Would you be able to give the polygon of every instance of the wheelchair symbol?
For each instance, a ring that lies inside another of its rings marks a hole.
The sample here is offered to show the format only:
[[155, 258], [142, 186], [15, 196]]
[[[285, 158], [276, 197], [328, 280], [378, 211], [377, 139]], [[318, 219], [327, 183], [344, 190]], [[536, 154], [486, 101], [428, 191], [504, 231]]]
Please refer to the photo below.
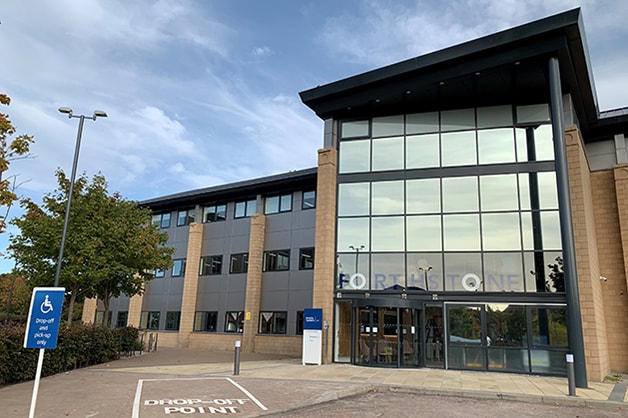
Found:
[[41, 312], [45, 314], [46, 314], [53, 311], [53, 306], [51, 302], [49, 300], [49, 295], [45, 295], [45, 299], [42, 303], [40, 307]]

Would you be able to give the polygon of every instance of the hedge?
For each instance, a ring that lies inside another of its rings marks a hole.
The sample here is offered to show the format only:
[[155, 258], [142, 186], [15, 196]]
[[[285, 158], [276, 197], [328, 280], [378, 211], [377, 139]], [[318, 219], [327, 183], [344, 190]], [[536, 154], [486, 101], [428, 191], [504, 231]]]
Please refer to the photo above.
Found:
[[[112, 328], [90, 325], [74, 325], [70, 327], [60, 326], [56, 349], [45, 350], [42, 371], [42, 377], [90, 365], [98, 364], [118, 359], [123, 355], [129, 355], [144, 348], [138, 338], [139, 330], [133, 327], [117, 328]], [[11, 323], [7, 325], [0, 325], [0, 385], [11, 384], [33, 379], [35, 376], [39, 349], [23, 348], [25, 325], [21, 324]]]

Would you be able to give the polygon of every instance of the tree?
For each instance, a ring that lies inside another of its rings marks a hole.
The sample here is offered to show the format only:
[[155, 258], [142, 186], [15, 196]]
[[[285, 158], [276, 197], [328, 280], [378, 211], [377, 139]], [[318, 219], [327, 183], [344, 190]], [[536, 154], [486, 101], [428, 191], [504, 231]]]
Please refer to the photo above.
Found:
[[[94, 176], [90, 184], [84, 174], [75, 181], [64, 252], [59, 281], [69, 295], [68, 322], [70, 324], [75, 302], [91, 297], [97, 297], [103, 302], [105, 309], [104, 319], [108, 316], [110, 299], [124, 294], [130, 296], [142, 293], [144, 282], [154, 279], [154, 269], [166, 269], [171, 266], [174, 249], [165, 247], [168, 237], [166, 233], [161, 233], [151, 221], [151, 213], [148, 209], [139, 207], [136, 202], [124, 200], [118, 193], [108, 195], [106, 179], [101, 174]], [[11, 221], [21, 230], [19, 235], [10, 237], [10, 250], [16, 262], [16, 270], [27, 277], [34, 285], [49, 286], [53, 284], [58, 256], [70, 182], [62, 170], [56, 172], [59, 186], [55, 191], [46, 195], [42, 207], [27, 199], [21, 203], [25, 211], [24, 215]]]
[[24, 277], [14, 273], [0, 274], [0, 305], [4, 314], [6, 324], [12, 316], [26, 318], [30, 304], [30, 300], [32, 293], [32, 289], [27, 281]]
[[565, 284], [564, 275], [563, 260], [560, 256], [555, 258], [556, 263], [548, 264], [549, 269], [550, 267], [549, 279], [546, 280], [546, 289], [550, 292], [554, 292], [565, 293]]
[[[6, 221], [11, 207], [18, 197], [15, 193], [16, 185], [16, 176], [9, 176], [7, 179], [4, 175], [8, 170], [11, 162], [19, 158], [27, 158], [29, 153], [30, 145], [33, 141], [33, 137], [25, 134], [19, 135], [11, 139], [16, 132], [16, 128], [12, 125], [8, 115], [0, 112], [0, 210], [2, 213], [0, 216], [0, 233], [4, 232], [6, 228]], [[0, 93], [0, 104], [7, 106], [11, 103], [9, 96]]]

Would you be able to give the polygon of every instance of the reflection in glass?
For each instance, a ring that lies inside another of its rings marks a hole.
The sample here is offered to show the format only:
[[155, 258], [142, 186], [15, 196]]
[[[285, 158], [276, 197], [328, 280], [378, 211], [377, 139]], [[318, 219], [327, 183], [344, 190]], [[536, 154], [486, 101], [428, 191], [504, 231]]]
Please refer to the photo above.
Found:
[[409, 169], [419, 168], [438, 167], [440, 164], [439, 141], [439, 134], [427, 134], [429, 135], [412, 136], [406, 137], [406, 168]]
[[552, 125], [542, 125], [535, 129], [535, 142], [537, 161], [554, 160], [554, 149], [553, 142]]
[[404, 181], [387, 181], [385, 182], [372, 182], [372, 215], [398, 214], [404, 214]]
[[467, 215], [443, 215], [444, 243], [444, 251], [463, 251], [480, 250], [480, 237], [479, 216], [476, 214], [471, 214]]
[[378, 137], [404, 135], [403, 115], [394, 115], [396, 116], [379, 117], [373, 118], [372, 125], [372, 137]]
[[536, 173], [521, 173], [518, 175], [519, 179], [519, 186], [520, 208], [522, 210], [531, 210], [530, 189], [530, 176], [536, 176]]
[[488, 304], [486, 310], [487, 334], [491, 341], [491, 347], [527, 347], [527, 337], [526, 314], [525, 306], [506, 304], [502, 305], [498, 304]]
[[337, 248], [340, 250], [344, 250], [349, 248], [349, 246], [356, 245], [364, 245], [367, 252], [370, 248], [369, 233], [369, 218], [338, 218], [338, 227]]
[[484, 253], [484, 281], [485, 291], [490, 292], [500, 292], [504, 291], [509, 292], [523, 292], [525, 278], [523, 274], [521, 253]]
[[477, 108], [477, 128], [509, 127], [513, 125], [512, 108], [509, 104], [501, 106], [483, 107]]
[[404, 159], [403, 137], [394, 137], [392, 138], [373, 139], [373, 158], [372, 171], [397, 170], [403, 169]]
[[481, 310], [479, 306], [449, 306], [447, 310], [448, 318], [447, 324], [450, 343], [473, 344], [482, 345], [481, 336], [482, 338]]
[[500, 163], [515, 162], [515, 144], [512, 127], [505, 129], [495, 129], [478, 131], [478, 138], [479, 164], [489, 164]]
[[365, 137], [369, 135], [369, 120], [360, 120], [362, 121], [357, 121], [343, 122], [341, 127], [342, 137], [343, 138]]
[[533, 236], [534, 230], [532, 224], [532, 216], [531, 212], [521, 212], [521, 226], [522, 234], [523, 250], [534, 250], [534, 234]]
[[[483, 292], [482, 272], [481, 257], [480, 253], [444, 253], [445, 268], [445, 273], [444, 278], [445, 286], [445, 290], [450, 291], [473, 291], [476, 287], [478, 292]], [[477, 283], [477, 278], [480, 278], [480, 283]]]
[[439, 132], [439, 127], [438, 112], [429, 112], [431, 113], [410, 114], [406, 116], [406, 135], [418, 134], [434, 132]]
[[441, 251], [442, 247], [441, 240], [441, 219], [440, 215], [433, 215], [431, 216], [409, 216], [406, 218], [407, 230], [407, 251]]
[[470, 109], [464, 109], [445, 111], [441, 112], [441, 132], [460, 130], [475, 129], [475, 113], [473, 108]]
[[[424, 289], [431, 291], [443, 291], [442, 255], [439, 253], [407, 253], [407, 284], [408, 288]], [[426, 286], [426, 275], [427, 277], [427, 289]]]
[[370, 201], [369, 194], [369, 183], [340, 183], [338, 190], [338, 216], [344, 216], [369, 215], [369, 205]]
[[558, 209], [558, 203], [557, 188], [555, 172], [539, 172], [537, 174], [539, 189], [539, 197], [540, 209]]
[[463, 212], [478, 211], [478, 192], [477, 177], [462, 177], [444, 178], [442, 181], [443, 207], [443, 212]]
[[477, 163], [476, 152], [476, 148], [475, 131], [469, 131], [465, 132], [460, 132], [441, 134], [442, 160], [442, 166], [451, 166], [474, 165]]
[[560, 346], [568, 346], [566, 319], [566, 310], [563, 308], [531, 308], [532, 335], [533, 345]]
[[518, 210], [517, 182], [517, 178], [515, 174], [510, 174], [506, 175], [502, 175], [480, 176], [480, 187], [481, 205], [482, 211]]
[[490, 213], [488, 214], [482, 214], [482, 237], [484, 250], [519, 250], [521, 247], [521, 239], [519, 225], [519, 213]]
[[565, 282], [562, 258], [562, 253], [558, 252], [544, 252], [543, 255], [545, 271], [544, 270], [545, 289], [546, 291], [556, 293], [554, 292], [564, 293], [565, 289]]
[[406, 182], [406, 213], [411, 214], [432, 213], [436, 213], [440, 212], [440, 180], [437, 178], [429, 178], [431, 179], [408, 180]]
[[372, 225], [372, 251], [404, 251], [404, 217], [375, 217], [371, 219]]
[[518, 124], [541, 123], [550, 121], [550, 117], [549, 106], [546, 104], [537, 104], [533, 105], [518, 106], [516, 107], [517, 121]]
[[360, 172], [367, 172], [370, 168], [370, 140], [358, 140], [354, 141], [340, 142], [339, 153], [339, 173]]
[[560, 230], [559, 215], [557, 211], [553, 211], [549, 212], [541, 212], [541, 227], [542, 235], [543, 249], [549, 250], [553, 249], [558, 250], [562, 249]]
[[[351, 277], [356, 271], [364, 275], [365, 278], [368, 278], [370, 274], [369, 263], [369, 253], [358, 252], [337, 254], [337, 275], [336, 288], [353, 289], [362, 285], [361, 281], [355, 279], [351, 281]], [[351, 251], [351, 248], [342, 248], [341, 251]], [[368, 284], [364, 282], [364, 287], [368, 289]]]
[[372, 254], [371, 258], [372, 266], [372, 273], [370, 277], [371, 290], [389, 290], [402, 287], [405, 288], [405, 271], [404, 254]]

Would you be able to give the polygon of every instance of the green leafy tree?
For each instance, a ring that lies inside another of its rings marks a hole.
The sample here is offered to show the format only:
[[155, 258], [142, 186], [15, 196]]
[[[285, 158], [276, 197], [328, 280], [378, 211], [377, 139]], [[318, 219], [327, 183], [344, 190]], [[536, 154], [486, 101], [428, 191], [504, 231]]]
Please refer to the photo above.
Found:
[[[166, 269], [171, 266], [174, 249], [165, 246], [168, 236], [151, 223], [151, 214], [148, 209], [139, 207], [136, 202], [124, 200], [118, 193], [109, 195], [105, 178], [101, 175], [95, 175], [90, 184], [86, 176], [82, 175], [75, 181], [66, 239], [59, 281], [69, 295], [68, 308], [68, 323], [71, 323], [75, 302], [91, 297], [97, 297], [103, 302], [105, 309], [104, 319], [108, 316], [110, 298], [122, 295], [133, 296], [142, 292], [144, 283], [154, 278], [154, 269]], [[16, 262], [16, 270], [38, 286], [51, 286], [54, 282], [70, 182], [62, 170], [56, 172], [59, 188], [44, 197], [42, 207], [27, 199], [22, 202], [25, 214], [11, 221], [20, 229], [20, 234], [10, 237], [11, 243], [9, 248]]]
[[5, 314], [5, 318], [4, 322], [7, 323], [11, 317], [21, 317], [25, 318], [28, 312], [32, 293], [32, 289], [27, 280], [22, 276], [15, 273], [0, 274], [0, 305]]
[[[5, 177], [5, 173], [8, 171], [10, 163], [14, 160], [21, 158], [28, 158], [30, 146], [33, 141], [33, 137], [25, 134], [14, 136], [16, 133], [16, 129], [11, 122], [8, 115], [0, 112], [0, 216], [0, 233], [4, 232], [6, 228], [6, 221], [11, 207], [18, 198], [15, 192], [16, 187], [16, 176]], [[10, 99], [7, 95], [0, 93], [0, 104], [7, 106], [10, 104]]]

